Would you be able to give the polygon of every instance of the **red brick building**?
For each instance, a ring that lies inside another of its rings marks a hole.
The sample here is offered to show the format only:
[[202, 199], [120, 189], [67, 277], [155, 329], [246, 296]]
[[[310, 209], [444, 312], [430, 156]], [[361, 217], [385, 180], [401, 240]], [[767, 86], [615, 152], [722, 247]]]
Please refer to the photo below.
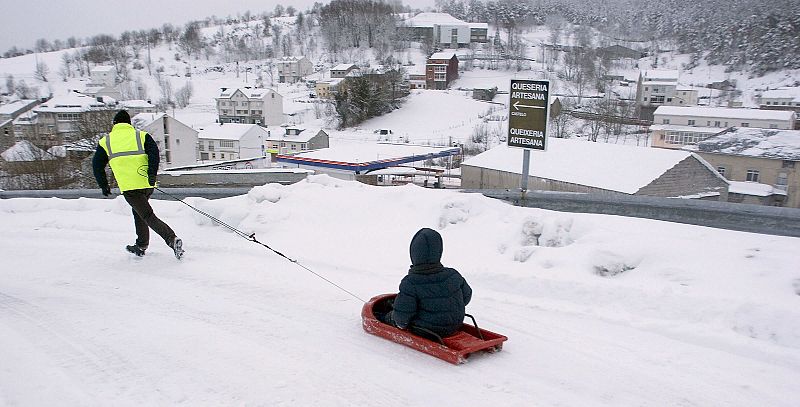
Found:
[[431, 55], [428, 59], [426, 65], [426, 75], [427, 89], [447, 89], [451, 81], [458, 79], [458, 60], [454, 52], [438, 52]]

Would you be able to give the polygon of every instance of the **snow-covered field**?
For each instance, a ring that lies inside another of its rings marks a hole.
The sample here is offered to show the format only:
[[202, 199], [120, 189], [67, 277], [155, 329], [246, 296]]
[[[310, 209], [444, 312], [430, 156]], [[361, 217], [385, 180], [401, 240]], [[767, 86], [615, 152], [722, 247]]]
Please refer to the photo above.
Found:
[[[800, 240], [622, 217], [564, 213], [515, 207], [477, 195], [412, 187], [381, 188], [316, 176], [292, 186], [268, 185], [252, 189], [247, 195], [214, 201], [190, 197], [187, 202], [250, 234], [353, 293], [357, 299], [285, 259], [218, 226], [179, 202], [154, 201], [155, 210], [184, 238], [187, 257], [179, 263], [155, 234], [145, 258], [134, 258], [122, 249], [134, 239], [130, 209], [122, 198], [103, 200], [14, 199], [0, 201], [2, 265], [0, 278], [0, 405], [82, 405], [463, 406], [483, 404], [512, 406], [796, 406], [800, 376]], [[376, 294], [395, 291], [408, 266], [408, 242], [420, 226], [440, 230], [445, 242], [443, 263], [459, 269], [475, 290], [469, 310], [483, 327], [509, 336], [502, 353], [475, 356], [459, 367], [363, 332], [360, 325], [361, 302]]]

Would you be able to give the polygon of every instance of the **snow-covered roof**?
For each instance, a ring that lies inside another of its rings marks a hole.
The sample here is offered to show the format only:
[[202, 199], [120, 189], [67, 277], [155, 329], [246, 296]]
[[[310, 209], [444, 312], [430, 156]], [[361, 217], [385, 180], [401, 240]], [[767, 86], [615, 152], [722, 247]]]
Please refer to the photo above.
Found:
[[481, 29], [487, 29], [488, 31], [488, 23], [468, 23], [468, 24], [470, 28]]
[[217, 98], [230, 98], [237, 91], [241, 91], [247, 98], [252, 99], [262, 99], [271, 92], [278, 93], [273, 90], [269, 88], [256, 88], [248, 87], [238, 88], [232, 87], [234, 88], [222, 88]]
[[653, 81], [647, 81], [643, 83], [644, 85], [655, 86], [676, 86], [677, 88], [677, 82], [671, 81], [655, 80]]
[[729, 193], [732, 193], [744, 195], [760, 196], [764, 197], [774, 195], [786, 195], [785, 191], [776, 188], [771, 185], [754, 182], [742, 181], [729, 181]]
[[232, 140], [240, 140], [243, 136], [252, 131], [259, 132], [263, 132], [263, 137], [265, 140], [268, 134], [266, 129], [258, 125], [253, 124], [226, 123], [223, 125], [213, 125], [200, 129], [198, 135], [199, 139]]
[[[546, 152], [532, 152], [529, 174], [532, 176], [631, 194], [646, 186], [683, 160], [693, 155], [687, 151], [640, 147], [566, 139], [548, 138]], [[523, 150], [502, 145], [466, 160], [463, 165], [521, 174]]]
[[452, 57], [456, 55], [455, 52], [447, 51], [443, 52], [437, 52], [431, 55], [428, 59], [441, 59], [448, 60], [452, 58]]
[[285, 134], [285, 132], [274, 131], [270, 132], [270, 135], [264, 140], [275, 141], [287, 141], [304, 143], [309, 141], [319, 133], [321, 129], [319, 128], [307, 128], [309, 129], [294, 127], [288, 127], [287, 130], [297, 130], [298, 134]]
[[355, 144], [337, 147], [326, 148], [304, 153], [297, 154], [291, 157], [317, 161], [334, 162], [348, 164], [354, 164], [395, 160], [412, 157], [418, 157], [418, 161], [422, 161], [427, 157], [431, 155], [439, 154], [455, 149], [447, 147], [437, 147], [406, 144], [374, 143], [365, 143], [361, 144]]
[[407, 167], [397, 166], [395, 167], [391, 167], [370, 171], [367, 175], [409, 175], [424, 174], [429, 175], [429, 173], [418, 170], [412, 167]]
[[137, 100], [133, 99], [135, 100], [128, 100], [120, 101], [120, 104], [125, 108], [153, 108], [156, 106], [151, 103], [145, 100]]
[[653, 70], [646, 70], [642, 72], [643, 81], [672, 80], [678, 81], [677, 80], [679, 77], [679, 70], [671, 70], [655, 69]]
[[676, 106], [660, 106], [655, 110], [654, 115], [677, 116], [702, 117], [711, 117], [733, 119], [772, 120], [791, 120], [795, 113], [792, 111], [770, 110], [739, 108], [709, 107], [694, 106], [690, 107]]
[[358, 68], [355, 64], [347, 63], [342, 63], [344, 64], [339, 64], [331, 68], [332, 71], [344, 71], [353, 68], [357, 69]]
[[6, 150], [0, 153], [0, 157], [9, 162], [30, 161], [43, 159], [47, 160], [56, 158], [50, 154], [38, 147], [34, 145], [28, 140], [21, 140]]
[[96, 98], [74, 92], [67, 93], [69, 94], [54, 97], [51, 99], [35, 108], [34, 111], [39, 112], [81, 112], [96, 108], [109, 108], [112, 107], [103, 102], [99, 102]]
[[25, 100], [17, 100], [6, 104], [0, 105], [0, 115], [12, 115], [25, 108], [31, 104], [35, 102], [35, 100], [23, 99]]
[[683, 147], [687, 150], [692, 150], [704, 153], [726, 154], [742, 156], [777, 159], [795, 161], [800, 161], [800, 130], [786, 130], [751, 128], [745, 128], [737, 127], [720, 133], [700, 142], [696, 145]]
[[337, 85], [345, 79], [343, 78], [330, 78], [332, 79], [321, 80], [316, 83], [321, 84], [327, 84], [330, 86], [335, 86]]
[[678, 131], [700, 133], [716, 134], [724, 130], [723, 128], [715, 127], [691, 126], [676, 125], [664, 124], [657, 124], [650, 126], [650, 131]]
[[131, 120], [132, 124], [137, 128], [142, 128], [146, 127], [150, 125], [167, 114], [163, 113], [139, 113], [134, 116]]
[[282, 58], [276, 62], [278, 63], [294, 63], [303, 59], [307, 57], [303, 56], [283, 56], [285, 57], [280, 57]]
[[458, 19], [446, 13], [440, 13], [424, 12], [405, 20], [404, 22], [406, 26], [413, 27], [432, 27], [436, 25], [463, 25], [478, 28], [488, 28], [488, 24], [484, 23], [468, 23]]
[[115, 68], [115, 67], [110, 65], [108, 66], [96, 66], [91, 69], [91, 72], [110, 72], [116, 69]]
[[773, 89], [765, 91], [761, 94], [761, 98], [772, 99], [791, 99], [794, 101], [800, 101], [800, 88], [796, 87], [789, 88], [785, 88]]

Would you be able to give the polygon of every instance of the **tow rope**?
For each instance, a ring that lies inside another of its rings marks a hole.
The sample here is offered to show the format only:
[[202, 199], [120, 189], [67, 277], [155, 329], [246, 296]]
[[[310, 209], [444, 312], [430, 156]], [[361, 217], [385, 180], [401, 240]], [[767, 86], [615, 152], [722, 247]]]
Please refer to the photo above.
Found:
[[163, 194], [189, 207], [195, 211], [205, 216], [220, 225], [228, 229], [237, 235], [251, 242], [258, 244], [262, 246], [290, 262], [295, 264], [342, 291], [357, 299], [363, 303], [367, 302], [353, 293], [325, 277], [303, 265], [296, 260], [289, 257], [257, 239], [254, 233], [248, 234], [232, 226], [209, 214], [187, 203], [183, 200], [155, 186], [154, 188]]

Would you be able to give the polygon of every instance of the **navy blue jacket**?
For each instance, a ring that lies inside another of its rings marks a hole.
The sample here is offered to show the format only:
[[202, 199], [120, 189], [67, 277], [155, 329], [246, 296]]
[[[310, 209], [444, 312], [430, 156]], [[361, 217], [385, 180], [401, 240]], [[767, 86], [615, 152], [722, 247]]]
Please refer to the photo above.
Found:
[[461, 274], [454, 269], [442, 266], [440, 262], [443, 249], [442, 239], [438, 232], [424, 227], [415, 234], [411, 242], [410, 249], [412, 264], [410, 271], [401, 281], [398, 294], [393, 303], [392, 321], [401, 329], [405, 329], [412, 325], [430, 330], [442, 336], [448, 336], [454, 333], [461, 327], [465, 313], [465, 307], [471, 299], [472, 290]]

